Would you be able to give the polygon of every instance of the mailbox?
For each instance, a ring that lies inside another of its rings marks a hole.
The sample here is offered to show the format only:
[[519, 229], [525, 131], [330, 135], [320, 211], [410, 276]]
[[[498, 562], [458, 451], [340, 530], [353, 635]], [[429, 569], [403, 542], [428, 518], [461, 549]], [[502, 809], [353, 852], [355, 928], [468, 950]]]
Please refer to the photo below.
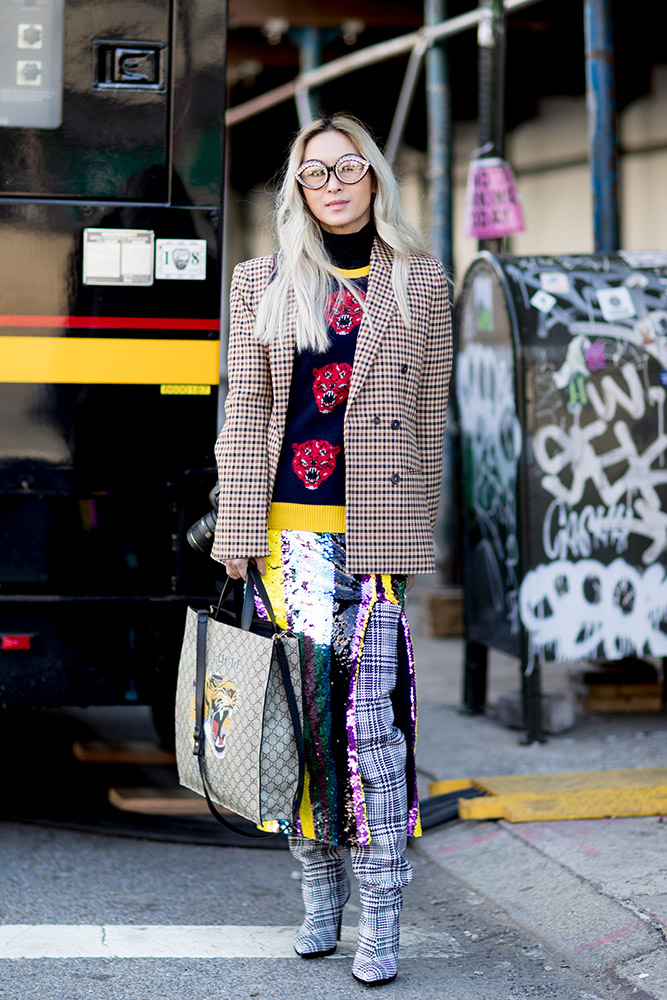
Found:
[[543, 256], [478, 255], [466, 273], [456, 311], [457, 344], [456, 395], [461, 438], [462, 550], [466, 644], [464, 699], [469, 710], [480, 710], [485, 699], [487, 649], [495, 648], [519, 658], [522, 670], [524, 720], [528, 741], [542, 738], [540, 672], [548, 662], [667, 656], [667, 440], [665, 420], [667, 385], [667, 252], [621, 252], [610, 254]]

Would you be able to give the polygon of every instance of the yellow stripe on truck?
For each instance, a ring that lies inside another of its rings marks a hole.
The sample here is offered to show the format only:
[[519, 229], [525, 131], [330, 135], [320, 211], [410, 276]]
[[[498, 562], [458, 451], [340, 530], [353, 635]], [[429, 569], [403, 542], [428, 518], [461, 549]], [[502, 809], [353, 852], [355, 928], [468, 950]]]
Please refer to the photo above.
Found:
[[219, 341], [110, 338], [0, 336], [0, 383], [38, 383], [216, 385], [219, 381]]

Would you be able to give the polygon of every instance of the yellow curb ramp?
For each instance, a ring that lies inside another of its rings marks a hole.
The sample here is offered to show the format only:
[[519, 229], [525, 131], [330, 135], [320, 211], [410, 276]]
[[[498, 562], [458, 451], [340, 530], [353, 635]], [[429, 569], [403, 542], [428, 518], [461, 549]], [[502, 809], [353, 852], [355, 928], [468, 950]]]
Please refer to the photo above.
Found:
[[501, 776], [430, 782], [429, 796], [454, 793], [472, 787], [483, 793], [480, 797], [459, 800], [458, 806], [460, 819], [503, 819], [513, 822], [584, 819], [615, 817], [648, 816], [667, 814], [667, 767], [638, 769]]

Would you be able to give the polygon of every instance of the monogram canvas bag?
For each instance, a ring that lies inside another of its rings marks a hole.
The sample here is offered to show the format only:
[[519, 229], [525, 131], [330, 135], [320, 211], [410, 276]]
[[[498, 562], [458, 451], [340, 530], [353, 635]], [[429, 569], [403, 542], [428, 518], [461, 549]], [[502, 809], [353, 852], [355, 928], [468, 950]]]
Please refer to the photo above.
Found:
[[[205, 612], [188, 608], [179, 669], [176, 702], [176, 757], [180, 783], [204, 796], [216, 818], [239, 833], [249, 833], [234, 826], [214, 808], [215, 802], [258, 825], [270, 820], [292, 820], [299, 807], [304, 781], [304, 747], [302, 731], [302, 694], [299, 638], [278, 629], [265, 587], [256, 568], [250, 563], [243, 604], [237, 598], [235, 614], [225, 610], [222, 606], [234, 583], [228, 579], [217, 607]], [[270, 622], [253, 616], [255, 588], [269, 614]]]

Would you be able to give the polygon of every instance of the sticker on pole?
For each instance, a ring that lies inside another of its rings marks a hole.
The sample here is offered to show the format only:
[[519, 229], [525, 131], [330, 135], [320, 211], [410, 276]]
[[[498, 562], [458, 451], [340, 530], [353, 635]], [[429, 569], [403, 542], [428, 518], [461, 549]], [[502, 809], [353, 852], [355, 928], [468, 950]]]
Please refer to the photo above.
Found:
[[496, 157], [490, 157], [471, 160], [468, 176], [466, 194], [466, 236], [481, 240], [505, 237], [524, 231], [525, 227], [520, 201], [512, 168], [504, 159]]

